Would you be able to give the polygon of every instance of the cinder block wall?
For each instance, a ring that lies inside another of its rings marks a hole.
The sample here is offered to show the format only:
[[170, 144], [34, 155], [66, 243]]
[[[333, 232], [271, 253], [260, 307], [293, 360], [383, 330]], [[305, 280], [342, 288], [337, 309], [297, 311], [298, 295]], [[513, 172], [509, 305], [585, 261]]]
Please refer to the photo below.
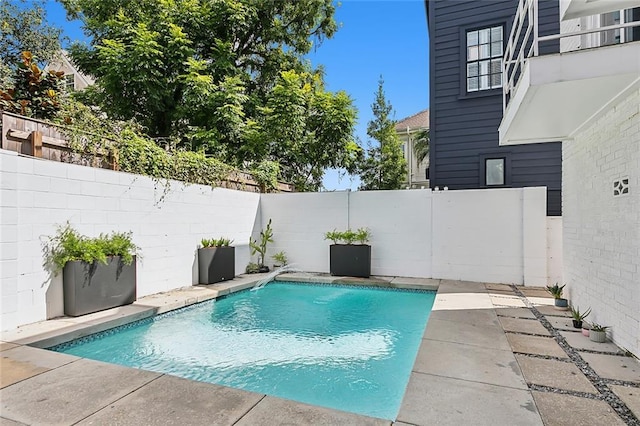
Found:
[[[635, 91], [570, 141], [563, 142], [563, 194], [564, 276], [573, 303], [584, 309], [590, 306], [593, 312], [588, 319], [610, 327], [610, 334], [617, 344], [640, 356], [640, 109], [640, 89]], [[628, 194], [614, 196], [614, 182], [628, 178]]]
[[138, 297], [191, 285], [197, 282], [196, 249], [202, 238], [226, 236], [236, 241], [236, 271], [243, 272], [249, 258], [248, 241], [258, 214], [259, 194], [171, 182], [169, 188], [148, 178], [124, 173], [19, 156], [12, 152], [0, 150], [0, 263], [3, 330], [63, 314], [62, 283], [60, 275], [50, 279], [42, 266], [43, 259], [42, 242], [55, 232], [56, 226], [68, 221], [81, 233], [92, 236], [113, 231], [132, 231], [134, 242], [142, 248], [142, 258], [138, 263]]
[[142, 258], [138, 265], [138, 296], [144, 296], [198, 283], [196, 250], [201, 238], [226, 236], [235, 240], [237, 273], [242, 273], [250, 259], [248, 243], [250, 235], [256, 239], [269, 220], [273, 220], [274, 244], [270, 245], [266, 262], [273, 265], [272, 254], [285, 250], [293, 264], [306, 271], [329, 272], [329, 242], [324, 240], [325, 231], [367, 227], [372, 231], [372, 274], [377, 275], [427, 277], [535, 285], [545, 285], [549, 274], [547, 260], [555, 249], [548, 248], [545, 188], [536, 188], [432, 192], [428, 190], [276, 194], [258, 194], [171, 182], [169, 188], [148, 178], [117, 172], [31, 158], [0, 150], [0, 268], [3, 330], [61, 315], [63, 311], [62, 283], [60, 276], [51, 279], [43, 268], [42, 242], [55, 233], [55, 227], [68, 221], [83, 234], [92, 236], [113, 231], [132, 231], [135, 243], [142, 248]]

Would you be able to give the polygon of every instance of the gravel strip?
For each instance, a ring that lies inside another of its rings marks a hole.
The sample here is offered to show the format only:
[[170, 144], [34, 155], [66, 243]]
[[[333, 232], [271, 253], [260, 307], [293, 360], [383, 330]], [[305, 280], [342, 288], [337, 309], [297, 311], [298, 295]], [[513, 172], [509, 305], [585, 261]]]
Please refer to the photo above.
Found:
[[[536, 317], [545, 328], [550, 332], [557, 342], [567, 354], [570, 359], [587, 378], [600, 393], [600, 399], [608, 403], [617, 414], [630, 426], [640, 426], [640, 421], [619, 397], [612, 391], [608, 388], [607, 384], [613, 381], [603, 379], [585, 362], [577, 351], [567, 343], [563, 336], [560, 334], [526, 297], [519, 288], [513, 285], [514, 292], [520, 297], [528, 308], [530, 308]], [[562, 391], [558, 389], [545, 387], [536, 385], [529, 385], [529, 389], [541, 390], [546, 392], [575, 394], [574, 392]]]
[[569, 363], [573, 363], [573, 361], [569, 359], [565, 358], [562, 358], [546, 355], [535, 354], [513, 351], [514, 354], [522, 355], [527, 357], [534, 358], [550, 360], [552, 360]]

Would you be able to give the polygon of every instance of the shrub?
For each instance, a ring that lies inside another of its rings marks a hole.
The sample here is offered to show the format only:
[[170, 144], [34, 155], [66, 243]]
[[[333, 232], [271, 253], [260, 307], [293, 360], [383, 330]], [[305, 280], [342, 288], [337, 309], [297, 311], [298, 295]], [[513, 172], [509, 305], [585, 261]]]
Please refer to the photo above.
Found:
[[218, 239], [203, 239], [201, 240], [201, 244], [203, 248], [218, 247], [225, 247], [230, 246], [233, 241], [227, 238], [222, 237]]
[[123, 263], [130, 265], [133, 261], [133, 257], [140, 250], [132, 241], [131, 232], [100, 234], [99, 237], [91, 238], [81, 235], [68, 224], [58, 227], [56, 235], [49, 237], [43, 248], [45, 254], [44, 266], [54, 274], [60, 272], [68, 261], [81, 261], [91, 264], [95, 262], [107, 263], [107, 258], [111, 256], [120, 256]]
[[371, 236], [370, 231], [366, 228], [360, 228], [355, 231], [349, 229], [345, 231], [330, 231], [325, 233], [325, 240], [331, 240], [334, 244], [338, 244], [341, 240], [346, 244], [352, 244], [356, 241], [361, 244], [366, 244], [370, 240]]

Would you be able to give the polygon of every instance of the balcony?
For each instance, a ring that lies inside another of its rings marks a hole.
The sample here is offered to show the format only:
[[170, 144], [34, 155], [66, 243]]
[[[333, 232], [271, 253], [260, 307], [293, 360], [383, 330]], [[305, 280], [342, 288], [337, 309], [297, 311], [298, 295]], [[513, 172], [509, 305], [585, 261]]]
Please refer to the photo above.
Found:
[[[640, 42], [624, 42], [624, 34], [632, 28], [640, 27], [640, 22], [629, 22], [541, 37], [538, 36], [538, 0], [521, 0], [515, 18], [504, 56], [503, 118], [499, 128], [500, 145], [510, 145], [568, 140], [594, 119], [609, 109], [617, 100], [640, 87]], [[620, 43], [597, 47], [593, 44], [590, 48], [545, 55], [539, 55], [540, 44], [578, 38], [592, 34], [611, 34], [616, 32], [623, 35], [615, 41]], [[632, 35], [626, 39], [635, 39]]]
[[630, 9], [628, 8], [638, 7], [638, 0], [560, 0], [560, 20], [566, 20], [586, 16], [600, 14], [617, 10]]

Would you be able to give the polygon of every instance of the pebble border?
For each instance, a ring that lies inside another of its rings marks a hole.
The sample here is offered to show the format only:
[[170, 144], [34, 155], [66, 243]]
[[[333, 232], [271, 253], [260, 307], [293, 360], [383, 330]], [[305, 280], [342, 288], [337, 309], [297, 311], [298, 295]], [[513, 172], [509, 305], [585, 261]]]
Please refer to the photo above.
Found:
[[[536, 308], [527, 298], [517, 286], [511, 285], [513, 291], [525, 304], [533, 313], [536, 318], [552, 335], [552, 336], [568, 356], [570, 361], [577, 366], [579, 370], [583, 373], [600, 394], [598, 395], [590, 394], [581, 392], [571, 391], [527, 383], [530, 389], [551, 393], [566, 394], [585, 398], [602, 400], [608, 404], [620, 417], [628, 426], [640, 426], [640, 421], [621, 399], [606, 385], [609, 384], [620, 384], [636, 388], [640, 388], [638, 384], [616, 380], [605, 379], [599, 376], [591, 367], [580, 355], [577, 350], [570, 346], [562, 335], [551, 324]], [[555, 357], [535, 356], [550, 359], [556, 359]], [[616, 355], [608, 353], [606, 355]]]

